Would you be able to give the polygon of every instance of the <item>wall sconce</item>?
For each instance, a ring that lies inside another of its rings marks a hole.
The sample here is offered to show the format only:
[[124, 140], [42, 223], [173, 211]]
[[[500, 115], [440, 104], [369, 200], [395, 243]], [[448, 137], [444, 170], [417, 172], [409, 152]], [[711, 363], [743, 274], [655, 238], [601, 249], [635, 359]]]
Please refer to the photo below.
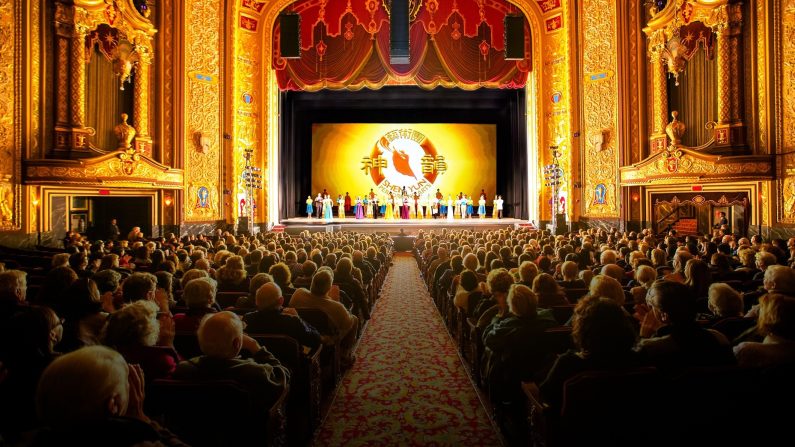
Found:
[[632, 201], [636, 202], [639, 201], [639, 195], [637, 193], [633, 193], [631, 196]]
[[164, 200], [164, 204], [168, 207], [170, 207], [172, 204], [172, 200], [171, 196], [166, 196]]
[[38, 207], [39, 203], [40, 203], [38, 197], [34, 197], [32, 201], [32, 204], [36, 207]]

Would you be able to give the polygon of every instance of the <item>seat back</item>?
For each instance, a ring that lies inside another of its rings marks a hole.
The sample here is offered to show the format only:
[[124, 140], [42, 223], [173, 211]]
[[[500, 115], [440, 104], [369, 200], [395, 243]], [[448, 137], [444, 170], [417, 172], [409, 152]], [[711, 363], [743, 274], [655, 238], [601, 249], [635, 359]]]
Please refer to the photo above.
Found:
[[563, 325], [567, 323], [573, 314], [575, 306], [573, 303], [568, 305], [551, 306], [551, 310], [553, 315], [558, 324]]
[[202, 355], [202, 352], [199, 345], [197, 334], [191, 331], [176, 331], [174, 339], [174, 347], [179, 354], [184, 358], [187, 359]]
[[740, 317], [731, 317], [720, 320], [711, 327], [723, 334], [730, 340], [733, 340], [748, 329], [756, 325], [756, 319]]
[[296, 310], [301, 318], [316, 329], [323, 335], [334, 336], [338, 335], [338, 332], [332, 323], [328, 315], [324, 312], [318, 309], [306, 308], [297, 308]]
[[283, 415], [287, 389], [271, 409], [256, 408], [251, 398], [251, 394], [234, 382], [225, 380], [209, 381], [184, 381], [159, 379], [154, 381], [148, 386], [147, 393], [148, 413], [157, 418], [183, 441], [194, 446], [281, 445], [285, 445], [285, 439]]
[[570, 289], [566, 288], [568, 289], [564, 289], [564, 292], [568, 301], [573, 304], [577, 303], [578, 301], [588, 293], [588, 289], [584, 288], [576, 289]]
[[242, 292], [217, 292], [215, 300], [219, 305], [222, 308], [232, 307], [236, 306], [237, 300], [241, 297], [248, 296], [248, 293]]

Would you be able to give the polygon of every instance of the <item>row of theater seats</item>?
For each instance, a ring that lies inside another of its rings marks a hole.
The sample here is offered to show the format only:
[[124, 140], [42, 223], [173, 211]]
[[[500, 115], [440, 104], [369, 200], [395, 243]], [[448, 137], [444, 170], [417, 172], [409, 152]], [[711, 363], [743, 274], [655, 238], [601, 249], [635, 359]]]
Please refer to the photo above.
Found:
[[[694, 368], [672, 374], [649, 367], [613, 372], [596, 371], [583, 373], [566, 382], [563, 403], [560, 414], [551, 414], [547, 406], [535, 397], [532, 384], [523, 384], [526, 404], [521, 417], [527, 417], [527, 433], [521, 438], [525, 442], [541, 446], [610, 445], [669, 445], [687, 440], [704, 445], [761, 445], [762, 440], [772, 441], [790, 424], [795, 414], [795, 365], [761, 369], [751, 369], [734, 366], [709, 368]], [[484, 350], [482, 329], [460, 308], [453, 304], [455, 290], [448, 290], [441, 284], [430, 284], [431, 295], [476, 384], [486, 396], [490, 396], [489, 383], [482, 375]], [[565, 289], [569, 304], [550, 308], [559, 325], [545, 330], [542, 342], [552, 355], [548, 359], [548, 369], [557, 355], [574, 348], [571, 326], [566, 325], [572, 315], [577, 301], [588, 294], [588, 289]], [[710, 326], [732, 338], [755, 325], [756, 319], [738, 317], [725, 319], [717, 326]], [[757, 302], [756, 283], [736, 281], [730, 285], [748, 297], [749, 307]], [[497, 404], [490, 408], [496, 419], [509, 418]], [[417, 256], [422, 271], [426, 270], [421, 257]], [[626, 304], [626, 308], [631, 314], [633, 304]], [[498, 426], [505, 427], [504, 421], [498, 420]]]

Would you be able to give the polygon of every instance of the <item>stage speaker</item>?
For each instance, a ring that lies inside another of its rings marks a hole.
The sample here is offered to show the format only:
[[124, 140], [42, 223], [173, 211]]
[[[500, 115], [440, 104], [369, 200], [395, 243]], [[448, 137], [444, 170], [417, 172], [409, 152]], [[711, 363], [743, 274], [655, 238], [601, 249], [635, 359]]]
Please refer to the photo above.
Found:
[[524, 16], [513, 16], [509, 15], [504, 17], [504, 30], [505, 60], [523, 60], [525, 56]]
[[300, 58], [300, 15], [293, 13], [287, 13], [279, 15], [280, 37], [280, 54], [282, 58], [291, 59]]
[[409, 0], [391, 0], [390, 25], [390, 65], [405, 65], [410, 63], [409, 40]]
[[555, 235], [561, 235], [566, 234], [568, 231], [566, 219], [566, 214], [557, 214], [555, 217]]

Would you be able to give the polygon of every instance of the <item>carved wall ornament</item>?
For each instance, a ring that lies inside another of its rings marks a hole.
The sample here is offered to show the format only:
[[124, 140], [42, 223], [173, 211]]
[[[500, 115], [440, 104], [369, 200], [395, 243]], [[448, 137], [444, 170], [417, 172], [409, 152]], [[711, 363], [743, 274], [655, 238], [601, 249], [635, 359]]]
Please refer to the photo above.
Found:
[[118, 142], [117, 148], [123, 150], [128, 150], [132, 148], [132, 142], [136, 134], [136, 130], [127, 123], [128, 118], [128, 114], [124, 113], [120, 115], [122, 122], [114, 127], [114, 134], [116, 135]]
[[686, 125], [682, 122], [678, 120], [679, 111], [671, 111], [672, 119], [670, 123], [666, 127], [666, 133], [671, 141], [671, 144], [676, 146], [681, 145], [682, 136], [683, 136], [686, 130]]
[[198, 131], [194, 133], [194, 138], [193, 138], [195, 149], [198, 153], [204, 154], [208, 154], [210, 151], [212, 143], [212, 139], [210, 135], [205, 132]]

